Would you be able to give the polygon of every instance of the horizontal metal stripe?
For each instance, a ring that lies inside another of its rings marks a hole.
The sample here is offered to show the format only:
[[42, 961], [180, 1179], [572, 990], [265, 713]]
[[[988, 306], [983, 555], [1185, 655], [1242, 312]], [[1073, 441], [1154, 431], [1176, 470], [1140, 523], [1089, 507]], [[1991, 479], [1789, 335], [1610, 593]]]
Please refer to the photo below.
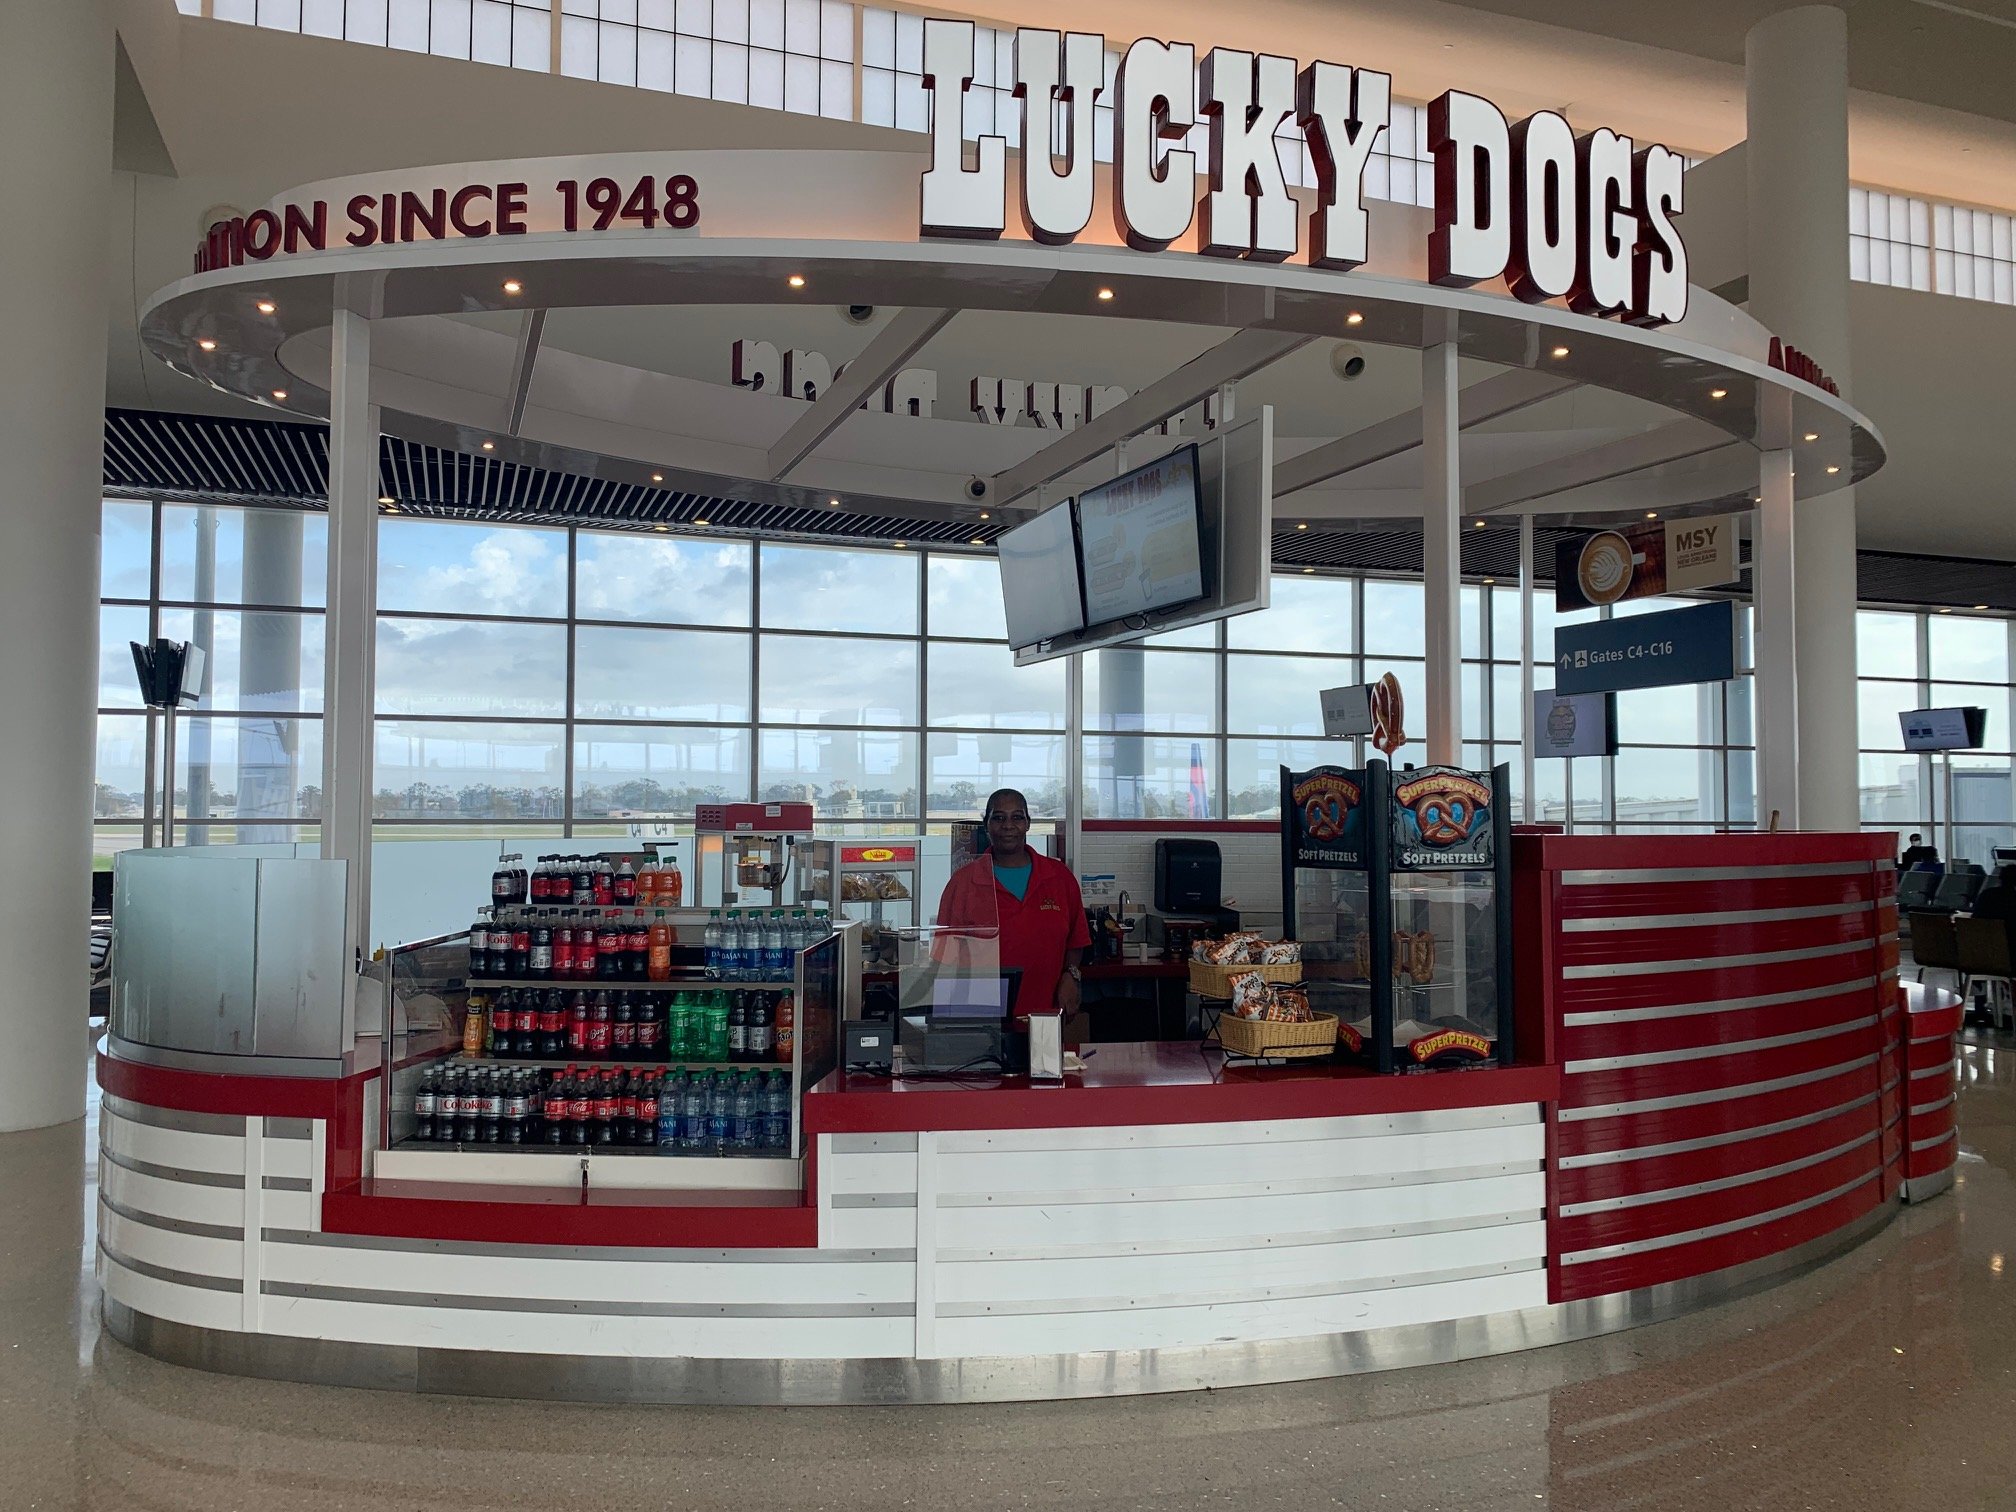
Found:
[[101, 1191], [98, 1200], [101, 1206], [127, 1220], [148, 1227], [191, 1236], [242, 1242], [245, 1236], [242, 1228], [204, 1223], [145, 1212], [120, 1202]]
[[1870, 1054], [1826, 1068], [1726, 1087], [1607, 1104], [1561, 1109], [1556, 1116], [1562, 1122], [1572, 1122], [1656, 1112], [1741, 1099], [1819, 1082], [1874, 1065], [1880, 1057]]
[[917, 1134], [889, 1132], [870, 1134], [841, 1133], [830, 1136], [832, 1153], [836, 1155], [879, 1153], [914, 1153], [917, 1148]]
[[243, 1139], [245, 1134], [244, 1117], [158, 1108], [134, 1102], [110, 1093], [102, 1093], [101, 1107], [127, 1122], [165, 1129]]
[[1177, 1256], [1321, 1247], [1392, 1239], [1486, 1230], [1542, 1221], [1546, 1215], [1541, 1208], [1400, 1224], [1258, 1236], [1247, 1234], [1200, 1240], [1101, 1241], [1076, 1244], [939, 1248], [935, 1254], [939, 1264], [979, 1261], [1088, 1260], [1142, 1256]]
[[1768, 1211], [1686, 1231], [1565, 1254], [1559, 1258], [1564, 1267], [1651, 1252], [1723, 1236], [1753, 1228], [1807, 1211], [1837, 1199], [1879, 1177], [1882, 1169], [1876, 1167], [1832, 1189]]
[[916, 1315], [912, 1305], [893, 1303], [780, 1304], [709, 1304], [503, 1297], [399, 1291], [290, 1282], [264, 1282], [260, 1288], [263, 1295], [374, 1305], [449, 1310], [578, 1315], [583, 1316], [800, 1319], [823, 1318], [910, 1317]]
[[1812, 1126], [1875, 1102], [1880, 1094], [1872, 1092], [1826, 1110], [1777, 1121], [1769, 1124], [1665, 1143], [1562, 1157], [1556, 1162], [1560, 1169], [1579, 1169], [1655, 1158], [1736, 1144]]
[[1878, 1138], [1878, 1131], [1873, 1129], [1830, 1149], [1770, 1166], [1718, 1178], [1640, 1193], [1564, 1205], [1559, 1209], [1560, 1217], [1570, 1217], [1649, 1206], [1757, 1183], [1818, 1165], [1865, 1145]]
[[1677, 961], [1623, 962], [1563, 967], [1561, 975], [1564, 980], [1586, 980], [1607, 978], [1672, 974], [1824, 959], [1846, 954], [1873, 951], [1877, 945], [1875, 939], [1866, 938], [1832, 945], [1738, 955], [1706, 956]]
[[108, 1260], [131, 1273], [175, 1285], [237, 1294], [243, 1291], [242, 1278], [210, 1276], [152, 1264], [125, 1255], [112, 1248], [101, 1236], [98, 1243], [99, 1252]]
[[263, 1120], [263, 1135], [266, 1139], [307, 1141], [312, 1139], [314, 1120], [303, 1117], [287, 1117], [265, 1116]]
[[1254, 1179], [1240, 1182], [1161, 1188], [1068, 1189], [1039, 1192], [975, 1193], [940, 1194], [937, 1205], [941, 1208], [992, 1208], [1165, 1203], [1305, 1195], [1435, 1185], [1539, 1172], [1543, 1167], [1538, 1159], [1348, 1177], [1271, 1180]]
[[1949, 1129], [1942, 1134], [1920, 1141], [1911, 1142], [1910, 1148], [1912, 1152], [1916, 1153], [1935, 1148], [1940, 1145], [1957, 1138], [1957, 1129]]
[[312, 1182], [310, 1178], [300, 1177], [264, 1177], [261, 1182], [264, 1190], [275, 1191], [312, 1192]]
[[460, 1256], [635, 1263], [643, 1262], [670, 1267], [717, 1263], [763, 1264], [911, 1263], [917, 1255], [913, 1248], [677, 1249], [419, 1239], [304, 1231], [270, 1227], [262, 1229], [262, 1238], [270, 1243], [343, 1250], [409, 1253], [446, 1253]]
[[914, 1192], [895, 1192], [891, 1193], [859, 1193], [837, 1194], [832, 1197], [831, 1204], [834, 1209], [900, 1208], [916, 1208], [917, 1198]]
[[244, 1186], [244, 1175], [187, 1170], [134, 1159], [107, 1148], [101, 1148], [100, 1157], [111, 1165], [142, 1175], [192, 1185], [242, 1190]]
[[1815, 1000], [1842, 993], [1875, 988], [1878, 978], [1871, 974], [1828, 984], [1784, 992], [1708, 1001], [1635, 1008], [1569, 1013], [1562, 1016], [1564, 1027], [1590, 1027], [1626, 1023], [1650, 1022], [1784, 1005]]
[[1751, 1053], [1809, 1043], [1874, 1026], [1879, 1018], [1874, 1014], [1819, 1028], [1780, 1035], [1687, 1048], [1572, 1061], [1564, 1063], [1564, 1072], [1571, 1075], [1632, 1068], [1679, 1064]]
[[1910, 1080], [1918, 1080], [1955, 1075], [1955, 1066], [1950, 1062], [1943, 1062], [1940, 1064], [1909, 1072]]
[[1187, 1293], [1174, 1297], [1104, 1297], [1021, 1300], [990, 1303], [939, 1304], [934, 1313], [939, 1318], [1038, 1316], [1075, 1313], [1176, 1311], [1275, 1301], [1312, 1299], [1420, 1287], [1543, 1269], [1544, 1255], [1533, 1259], [1453, 1268], [1407, 1276], [1388, 1276], [1347, 1283], [1316, 1281], [1302, 1284]]
[[1941, 1111], [1954, 1103], [1956, 1095], [1950, 1092], [1945, 1096], [1929, 1103], [1910, 1105], [1909, 1112], [1913, 1117], [1924, 1116]]
[[1575, 887], [1657, 882], [1744, 881], [1764, 878], [1797, 878], [1868, 875], [1871, 869], [1867, 863], [1820, 863], [1750, 867], [1651, 868], [1568, 870], [1560, 874], [1563, 887]]
[[1791, 921], [1867, 913], [1876, 907], [1873, 901], [1863, 901], [1793, 907], [1673, 914], [1579, 918], [1564, 920], [1561, 927], [1564, 933], [1593, 933], [1643, 929], [1686, 928]]

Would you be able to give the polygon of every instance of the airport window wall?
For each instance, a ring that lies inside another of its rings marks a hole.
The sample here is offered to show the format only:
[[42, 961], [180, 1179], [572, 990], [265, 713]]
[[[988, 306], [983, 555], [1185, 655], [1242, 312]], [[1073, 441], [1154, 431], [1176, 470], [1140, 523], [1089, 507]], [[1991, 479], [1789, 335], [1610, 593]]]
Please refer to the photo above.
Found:
[[[1039, 816], [1061, 819], [1074, 779], [1087, 817], [1270, 819], [1278, 813], [1278, 767], [1363, 762], [1364, 743], [1322, 738], [1318, 691], [1394, 673], [1418, 734], [1424, 685], [1420, 581], [1295, 570], [1275, 577], [1270, 609], [1084, 656], [1075, 681], [1064, 660], [1017, 669], [1006, 642], [996, 566], [985, 553], [386, 518], [381, 523], [373, 813], [388, 836], [621, 837], [641, 825], [686, 823], [702, 801], [802, 798], [837, 832], [905, 831], [972, 815], [992, 787], [1021, 787]], [[211, 669], [204, 700], [180, 719], [174, 795], [178, 843], [313, 839], [319, 815], [326, 519], [318, 513], [111, 499], [104, 508], [96, 827], [99, 853], [156, 839], [165, 788], [160, 720], [141, 709], [126, 643], [162, 635], [206, 645]], [[1958, 853], [1978, 859], [2011, 837], [2011, 622], [1974, 615], [1865, 612], [1860, 616], [1862, 817], [1873, 828], [1941, 826], [1949, 792], [1944, 760], [1903, 753], [1898, 712], [1940, 703], [1987, 706], [1990, 750], [1954, 759], [1951, 788]], [[1754, 825], [1754, 730], [1745, 609], [1743, 675], [1729, 684], [1619, 694], [1617, 757], [1536, 762], [1535, 817], [1598, 833]], [[1509, 765], [1520, 784], [1519, 606], [1516, 588], [1484, 579], [1461, 588], [1463, 761]], [[1547, 687], [1556, 619], [1547, 594], [1536, 603], [1536, 684]], [[1668, 605], [1654, 599], [1607, 612], [1644, 613]], [[1394, 759], [1424, 760], [1418, 740]]]

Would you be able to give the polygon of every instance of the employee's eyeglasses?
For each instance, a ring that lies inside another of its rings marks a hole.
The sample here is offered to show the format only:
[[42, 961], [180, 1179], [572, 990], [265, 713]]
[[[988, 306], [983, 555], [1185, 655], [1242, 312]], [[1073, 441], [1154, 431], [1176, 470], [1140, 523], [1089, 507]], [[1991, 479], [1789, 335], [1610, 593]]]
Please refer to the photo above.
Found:
[[987, 822], [992, 823], [1029, 823], [1029, 815], [1024, 811], [1006, 812], [996, 811], [989, 814]]

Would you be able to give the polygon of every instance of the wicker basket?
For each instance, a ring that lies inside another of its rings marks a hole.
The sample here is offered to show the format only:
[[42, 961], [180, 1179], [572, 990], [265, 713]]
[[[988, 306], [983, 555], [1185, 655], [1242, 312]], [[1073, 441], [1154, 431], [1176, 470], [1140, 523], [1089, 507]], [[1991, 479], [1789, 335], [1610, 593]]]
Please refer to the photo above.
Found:
[[1232, 982], [1236, 977], [1250, 973], [1258, 974], [1263, 981], [1280, 984], [1295, 984], [1302, 980], [1302, 964], [1298, 962], [1268, 965], [1220, 965], [1203, 962], [1193, 958], [1188, 962], [1190, 987], [1204, 998], [1230, 1000], [1232, 993]]
[[1302, 1058], [1326, 1055], [1334, 1048], [1338, 1035], [1338, 1019], [1334, 1014], [1316, 1012], [1311, 1022], [1290, 1022], [1243, 1019], [1228, 1013], [1222, 1015], [1217, 1022], [1218, 1039], [1227, 1053], [1254, 1057]]

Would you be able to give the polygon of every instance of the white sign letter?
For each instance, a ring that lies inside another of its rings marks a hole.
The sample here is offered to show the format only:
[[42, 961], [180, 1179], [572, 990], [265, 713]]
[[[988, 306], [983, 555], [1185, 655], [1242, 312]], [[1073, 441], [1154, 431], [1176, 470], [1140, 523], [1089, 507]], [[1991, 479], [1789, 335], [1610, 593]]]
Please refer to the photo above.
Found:
[[1215, 48], [1205, 58], [1200, 75], [1202, 109], [1209, 122], [1209, 187], [1201, 203], [1201, 253], [1279, 261], [1294, 255], [1298, 239], [1299, 206], [1289, 194], [1279, 160], [1274, 133], [1295, 109], [1295, 67], [1290, 58]]
[[1508, 281], [1514, 295], [1532, 304], [1567, 295], [1575, 282], [1580, 240], [1578, 205], [1577, 144], [1570, 123], [1556, 112], [1539, 112], [1513, 128], [1511, 135], [1514, 156], [1513, 231]]
[[1570, 291], [1569, 304], [1580, 314], [1609, 313], [1625, 309], [1631, 301], [1633, 264], [1639, 230], [1638, 218], [1632, 209], [1632, 140], [1601, 127], [1578, 142], [1578, 197], [1583, 217], [1581, 232], [1582, 254], [1575, 287]]
[[1297, 112], [1317, 173], [1317, 206], [1312, 215], [1310, 265], [1343, 269], [1358, 267], [1368, 257], [1368, 220], [1362, 197], [1364, 167], [1378, 136], [1388, 129], [1390, 106], [1390, 75], [1317, 61], [1302, 71], [1297, 82]]
[[734, 385], [748, 388], [755, 392], [777, 394], [783, 392], [783, 364], [778, 348], [771, 342], [749, 339], [737, 339], [733, 345], [731, 355], [731, 380]]
[[1685, 318], [1688, 290], [1685, 248], [1672, 221], [1683, 211], [1684, 159], [1663, 146], [1654, 145], [1640, 151], [1633, 159], [1633, 186], [1642, 226], [1634, 262], [1632, 309], [1628, 318], [1635, 324], [1664, 324]]
[[[1016, 95], [1023, 102], [1021, 205], [1027, 233], [1038, 242], [1055, 245], [1071, 242], [1089, 223], [1093, 205], [1095, 99], [1103, 92], [1104, 35], [1073, 32], [1063, 39], [1055, 31], [1019, 29], [1014, 42]], [[1068, 120], [1063, 143], [1064, 170], [1056, 169], [1059, 144], [1055, 127], [1060, 105]]]
[[1182, 139], [1194, 122], [1194, 48], [1142, 38], [1131, 45], [1120, 65], [1116, 80], [1114, 202], [1117, 229], [1128, 245], [1136, 251], [1160, 251], [1187, 233], [1193, 218], [1196, 154], [1186, 150], [1162, 150], [1165, 143]]
[[1005, 230], [1005, 137], [982, 135], [977, 144], [977, 167], [972, 171], [965, 169], [963, 139], [964, 95], [972, 80], [975, 34], [975, 23], [928, 18], [924, 22], [924, 87], [930, 95], [931, 166], [921, 176], [921, 229], [925, 235], [995, 238]]
[[1436, 284], [1465, 286], [1498, 277], [1505, 271], [1511, 248], [1511, 149], [1507, 122], [1494, 104], [1477, 96], [1450, 90], [1429, 105], [1429, 145], [1434, 158], [1435, 216], [1429, 247], [1430, 279]]

